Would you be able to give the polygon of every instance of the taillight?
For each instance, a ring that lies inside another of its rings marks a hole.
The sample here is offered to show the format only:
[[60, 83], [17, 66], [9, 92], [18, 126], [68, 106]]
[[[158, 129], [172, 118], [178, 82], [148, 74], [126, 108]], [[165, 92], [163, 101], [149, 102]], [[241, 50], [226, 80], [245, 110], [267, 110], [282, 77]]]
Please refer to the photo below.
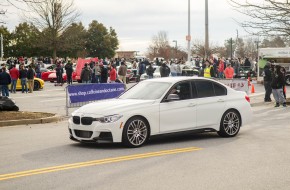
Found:
[[250, 97], [246, 95], [245, 98], [250, 104]]

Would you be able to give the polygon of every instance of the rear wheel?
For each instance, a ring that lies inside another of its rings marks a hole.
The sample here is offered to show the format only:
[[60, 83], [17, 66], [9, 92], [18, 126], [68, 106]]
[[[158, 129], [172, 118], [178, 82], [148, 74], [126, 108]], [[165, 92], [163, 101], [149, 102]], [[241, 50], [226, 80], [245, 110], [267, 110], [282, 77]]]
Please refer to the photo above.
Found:
[[40, 83], [38, 81], [34, 81], [34, 90], [36, 91], [40, 89]]
[[129, 147], [136, 148], [141, 146], [148, 140], [150, 132], [149, 131], [149, 125], [147, 121], [141, 117], [132, 117], [134, 118], [129, 119], [124, 128], [123, 132], [122, 141], [125, 145]]
[[225, 112], [221, 120], [220, 125], [220, 131], [216, 132], [222, 137], [233, 137], [237, 135], [240, 129], [241, 123], [241, 119], [237, 111], [233, 110], [227, 110], [229, 111]]

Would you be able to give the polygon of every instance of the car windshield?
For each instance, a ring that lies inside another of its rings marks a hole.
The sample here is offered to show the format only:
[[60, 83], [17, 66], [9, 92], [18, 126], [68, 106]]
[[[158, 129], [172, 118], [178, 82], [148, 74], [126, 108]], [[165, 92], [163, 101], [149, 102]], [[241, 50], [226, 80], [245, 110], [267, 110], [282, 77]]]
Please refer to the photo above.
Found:
[[121, 99], [133, 99], [152, 100], [159, 99], [168, 89], [171, 85], [171, 83], [159, 82], [155, 82], [143, 81], [145, 82], [141, 82], [136, 85], [119, 97]]

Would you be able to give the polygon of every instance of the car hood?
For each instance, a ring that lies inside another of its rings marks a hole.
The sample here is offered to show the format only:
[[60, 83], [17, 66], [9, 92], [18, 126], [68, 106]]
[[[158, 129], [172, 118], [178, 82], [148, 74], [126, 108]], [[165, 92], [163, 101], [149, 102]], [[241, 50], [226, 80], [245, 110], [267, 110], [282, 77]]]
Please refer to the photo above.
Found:
[[74, 115], [84, 114], [91, 115], [99, 115], [101, 116], [115, 114], [121, 113], [125, 111], [131, 111], [134, 109], [138, 109], [141, 107], [145, 106], [149, 106], [155, 102], [155, 100], [147, 100], [127, 99], [112, 99], [108, 100], [104, 100], [88, 104], [84, 106], [83, 106], [71, 114]]

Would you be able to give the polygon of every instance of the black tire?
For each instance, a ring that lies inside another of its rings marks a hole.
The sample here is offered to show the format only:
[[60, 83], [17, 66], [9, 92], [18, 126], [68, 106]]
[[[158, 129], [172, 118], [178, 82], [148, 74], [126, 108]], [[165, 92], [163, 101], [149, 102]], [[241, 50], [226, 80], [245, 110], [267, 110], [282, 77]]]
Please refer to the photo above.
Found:
[[241, 123], [241, 118], [238, 112], [234, 110], [227, 110], [223, 115], [220, 124], [220, 130], [217, 132], [219, 136], [224, 137], [233, 137], [237, 135], [240, 129]]
[[34, 81], [34, 89], [32, 90], [36, 91], [40, 89], [40, 83], [38, 81]]
[[78, 83], [82, 83], [82, 81], [81, 80], [77, 80]]
[[149, 139], [150, 133], [150, 128], [148, 123], [144, 118], [137, 116], [129, 119], [126, 123], [123, 130], [122, 139], [122, 143], [126, 146], [131, 148], [135, 148], [140, 147], [145, 144], [148, 139]]
[[285, 78], [286, 85], [289, 86], [290, 86], [290, 75], [287, 75]]

